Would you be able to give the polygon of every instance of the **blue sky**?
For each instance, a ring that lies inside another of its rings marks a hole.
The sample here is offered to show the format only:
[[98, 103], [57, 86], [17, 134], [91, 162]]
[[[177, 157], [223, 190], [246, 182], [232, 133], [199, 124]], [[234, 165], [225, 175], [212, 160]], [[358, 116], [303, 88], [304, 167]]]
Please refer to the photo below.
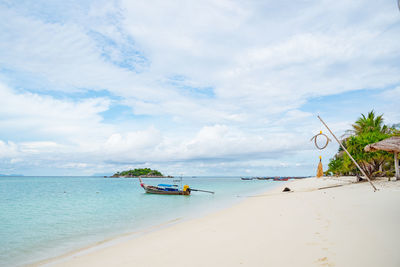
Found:
[[120, 1], [0, 1], [0, 87], [0, 174], [17, 173], [27, 175], [80, 175], [109, 174], [129, 168], [152, 167], [170, 175], [314, 175], [320, 154], [325, 165], [339, 147], [333, 143], [324, 151], [317, 151], [309, 139], [323, 128], [316, 116], [320, 114], [339, 136], [361, 115], [373, 109], [384, 116], [386, 124], [400, 123], [400, 14], [396, 1], [340, 1], [334, 0], [312, 1]]

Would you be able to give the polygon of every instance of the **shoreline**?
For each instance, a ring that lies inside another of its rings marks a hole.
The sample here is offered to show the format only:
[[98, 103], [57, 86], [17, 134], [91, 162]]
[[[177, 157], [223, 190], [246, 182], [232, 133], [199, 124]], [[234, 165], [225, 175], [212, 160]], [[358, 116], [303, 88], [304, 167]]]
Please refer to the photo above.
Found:
[[[399, 231], [396, 223], [400, 221], [400, 208], [395, 206], [400, 199], [400, 182], [375, 181], [380, 191], [374, 192], [368, 183], [351, 183], [351, 178], [309, 178], [282, 183], [279, 187], [254, 196], [246, 197], [237, 204], [198, 218], [180, 220], [168, 225], [128, 238], [113, 243], [114, 239], [97, 245], [95, 249], [85, 248], [86, 252], [74, 253], [50, 259], [28, 266], [158, 266], [185, 266], [184, 262], [196, 258], [196, 263], [191, 262], [191, 266], [373, 266], [385, 259], [385, 266], [399, 266], [400, 256], [395, 255]], [[290, 187], [294, 192], [279, 192], [284, 187]], [[148, 257], [152, 258], [152, 263], [145, 261]]]
[[108, 238], [83, 247], [72, 250], [64, 253], [60, 255], [41, 260], [30, 264], [22, 265], [23, 266], [32, 266], [30, 267], [39, 266], [48, 266], [59, 263], [59, 262], [63, 262], [75, 256], [84, 255], [88, 253], [96, 251], [103, 248], [109, 247], [124, 241], [130, 240], [149, 233], [166, 228], [166, 227], [182, 222], [182, 218], [178, 218], [156, 225], [150, 226], [136, 231], [125, 233]]
[[[170, 227], [176, 224], [180, 224], [189, 221], [205, 217], [211, 214], [220, 212], [231, 207], [239, 204], [249, 198], [253, 197], [279, 189], [283, 185], [288, 183], [288, 180], [283, 182], [280, 182], [273, 186], [264, 190], [259, 190], [254, 194], [236, 195], [236, 201], [231, 201], [225, 200], [219, 206], [205, 209], [198, 209], [195, 213], [191, 213], [186, 217], [178, 217], [156, 224], [150, 225], [146, 227], [112, 236], [103, 240], [93, 242], [93, 243], [63, 252], [50, 257], [21, 265], [22, 266], [32, 267], [43, 266], [52, 266], [56, 264], [64, 262], [71, 258], [100, 250], [100, 249], [112, 246], [128, 240], [132, 240], [144, 235]], [[131, 178], [129, 177], [119, 177], [122, 178]], [[150, 179], [154, 177], [146, 177]], [[109, 178], [115, 178], [114, 176]]]

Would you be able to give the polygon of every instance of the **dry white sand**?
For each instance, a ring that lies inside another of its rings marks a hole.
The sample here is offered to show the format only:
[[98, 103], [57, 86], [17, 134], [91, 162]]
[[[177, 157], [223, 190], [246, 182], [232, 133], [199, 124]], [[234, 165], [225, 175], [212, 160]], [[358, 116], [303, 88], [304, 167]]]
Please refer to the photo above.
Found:
[[[250, 198], [235, 206], [197, 219], [186, 221], [104, 247], [90, 250], [50, 262], [50, 266], [218, 266], [359, 266], [400, 266], [400, 182], [392, 182], [376, 181], [376, 186], [381, 190], [374, 192], [368, 183], [349, 184], [349, 179], [310, 178], [287, 183], [277, 191]], [[290, 187], [294, 192], [284, 193], [280, 192], [284, 186]], [[318, 188], [341, 184], [347, 185], [319, 190]]]

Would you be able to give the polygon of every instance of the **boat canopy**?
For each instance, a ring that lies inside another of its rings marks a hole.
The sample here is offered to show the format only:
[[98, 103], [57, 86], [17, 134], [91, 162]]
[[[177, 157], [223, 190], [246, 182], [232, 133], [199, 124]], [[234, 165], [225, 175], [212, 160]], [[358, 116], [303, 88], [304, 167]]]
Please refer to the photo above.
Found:
[[157, 186], [166, 187], [177, 187], [178, 185], [163, 184], [158, 184]]

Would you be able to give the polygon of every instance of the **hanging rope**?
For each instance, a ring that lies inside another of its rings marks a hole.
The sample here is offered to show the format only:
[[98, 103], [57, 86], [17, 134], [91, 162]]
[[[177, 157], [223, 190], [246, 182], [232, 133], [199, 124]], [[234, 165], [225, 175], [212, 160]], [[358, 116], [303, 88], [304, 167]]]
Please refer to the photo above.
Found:
[[[315, 146], [320, 150], [321, 150], [325, 149], [328, 145], [328, 144], [331, 140], [329, 139], [327, 135], [323, 134], [321, 130], [320, 133], [312, 137], [310, 140], [311, 142], [314, 139]], [[318, 135], [319, 136], [324, 136], [326, 138], [326, 142], [324, 146], [322, 147], [319, 146], [317, 142]]]

